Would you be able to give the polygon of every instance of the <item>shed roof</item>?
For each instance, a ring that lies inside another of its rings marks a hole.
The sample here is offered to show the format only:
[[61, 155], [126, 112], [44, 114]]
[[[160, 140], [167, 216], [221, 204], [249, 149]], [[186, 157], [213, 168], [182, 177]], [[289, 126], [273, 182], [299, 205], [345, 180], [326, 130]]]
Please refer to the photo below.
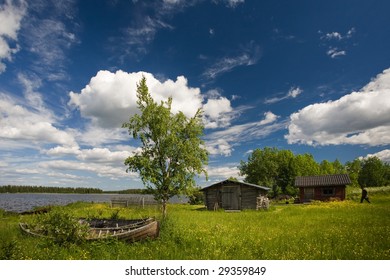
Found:
[[310, 176], [306, 176], [296, 177], [295, 182], [295, 186], [298, 187], [311, 187], [332, 186], [339, 186], [351, 184], [351, 181], [348, 175], [349, 174], [337, 174], [335, 175], [326, 175]]
[[203, 191], [209, 188], [220, 185], [225, 185], [231, 183], [236, 184], [253, 187], [256, 188], [267, 191], [271, 190], [270, 189], [270, 188], [253, 184], [240, 181], [231, 180], [227, 179], [228, 180], [221, 181], [206, 187], [201, 190]]

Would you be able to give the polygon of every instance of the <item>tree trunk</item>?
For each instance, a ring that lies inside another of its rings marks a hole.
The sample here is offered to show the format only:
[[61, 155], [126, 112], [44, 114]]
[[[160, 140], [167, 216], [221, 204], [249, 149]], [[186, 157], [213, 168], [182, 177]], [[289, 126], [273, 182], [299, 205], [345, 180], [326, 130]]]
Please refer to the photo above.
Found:
[[162, 202], [162, 210], [163, 218], [165, 219], [167, 216], [167, 200], [163, 199]]

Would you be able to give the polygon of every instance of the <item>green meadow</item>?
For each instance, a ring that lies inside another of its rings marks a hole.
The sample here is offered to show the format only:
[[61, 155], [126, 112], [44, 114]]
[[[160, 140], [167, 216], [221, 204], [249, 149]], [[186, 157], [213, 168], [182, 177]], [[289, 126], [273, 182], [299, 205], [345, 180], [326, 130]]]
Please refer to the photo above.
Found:
[[0, 259], [67, 260], [105, 260], [146, 259], [151, 260], [170, 259], [185, 260], [198, 259], [202, 260], [215, 259], [233, 260], [238, 259], [293, 260], [390, 260], [390, 187], [370, 188], [370, 199], [373, 203], [360, 203], [360, 189], [349, 190], [348, 199], [341, 202], [318, 202], [302, 205], [280, 203], [271, 205], [270, 210], [252, 211], [245, 211], [229, 213], [222, 211], [206, 211], [203, 206], [179, 205], [169, 205], [167, 218], [162, 221], [159, 207], [155, 206], [143, 209], [139, 208], [112, 208], [107, 204], [85, 203], [76, 203], [66, 206], [56, 207], [51, 211], [58, 211], [74, 217], [103, 217], [136, 218], [153, 216], [161, 221], [161, 230], [159, 239], [130, 244], [115, 240], [88, 242], [71, 242], [58, 244], [50, 240], [26, 236], [21, 233], [18, 227], [19, 221], [32, 222], [37, 215], [21, 215], [9, 213], [0, 210]]

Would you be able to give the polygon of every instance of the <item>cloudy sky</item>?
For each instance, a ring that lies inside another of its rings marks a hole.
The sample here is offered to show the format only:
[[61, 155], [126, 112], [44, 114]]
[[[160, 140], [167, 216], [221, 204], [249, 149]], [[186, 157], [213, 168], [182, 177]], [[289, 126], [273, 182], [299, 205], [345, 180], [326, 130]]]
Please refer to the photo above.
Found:
[[200, 185], [238, 175], [237, 167], [255, 148], [274, 147], [291, 150], [296, 154], [311, 153], [317, 161], [338, 159], [343, 162], [375, 154], [385, 161], [390, 161], [390, 30], [390, 1], [329, 0], [325, 1], [175, 0], [148, 1], [134, 0], [0, 0], [0, 185], [13, 184], [82, 187], [95, 187], [110, 190], [142, 187], [139, 176], [125, 172], [124, 159], [139, 149], [138, 145], [120, 125], [137, 112], [135, 91], [137, 83], [143, 75], [155, 100], [164, 100], [173, 96], [173, 110], [192, 116], [198, 108], [203, 108], [205, 129], [204, 141], [210, 154], [208, 169], [210, 180], [198, 179]]

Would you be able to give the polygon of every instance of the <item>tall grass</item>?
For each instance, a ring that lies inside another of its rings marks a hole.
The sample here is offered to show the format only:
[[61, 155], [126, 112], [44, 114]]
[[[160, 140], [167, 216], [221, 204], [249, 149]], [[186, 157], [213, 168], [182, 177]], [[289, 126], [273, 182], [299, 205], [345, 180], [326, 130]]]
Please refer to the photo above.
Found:
[[[389, 188], [369, 190], [372, 203], [360, 203], [360, 191], [350, 191], [348, 200], [342, 202], [316, 203], [308, 205], [272, 205], [268, 211], [244, 211], [237, 213], [227, 213], [223, 211], [206, 211], [202, 206], [170, 205], [168, 211], [168, 218], [162, 222], [160, 237], [156, 240], [129, 244], [114, 240], [60, 246], [50, 241], [23, 236], [18, 230], [17, 224], [20, 219], [28, 221], [31, 217], [8, 216], [0, 213], [0, 258], [5, 259], [151, 259], [271, 259], [279, 260], [290, 259], [304, 260], [309, 259], [390, 259], [390, 192]], [[62, 208], [78, 217], [110, 217], [114, 215], [124, 218], [135, 218], [154, 216], [161, 220], [159, 207], [153, 206], [145, 209], [137, 208], [112, 209], [106, 204], [77, 203]]]

